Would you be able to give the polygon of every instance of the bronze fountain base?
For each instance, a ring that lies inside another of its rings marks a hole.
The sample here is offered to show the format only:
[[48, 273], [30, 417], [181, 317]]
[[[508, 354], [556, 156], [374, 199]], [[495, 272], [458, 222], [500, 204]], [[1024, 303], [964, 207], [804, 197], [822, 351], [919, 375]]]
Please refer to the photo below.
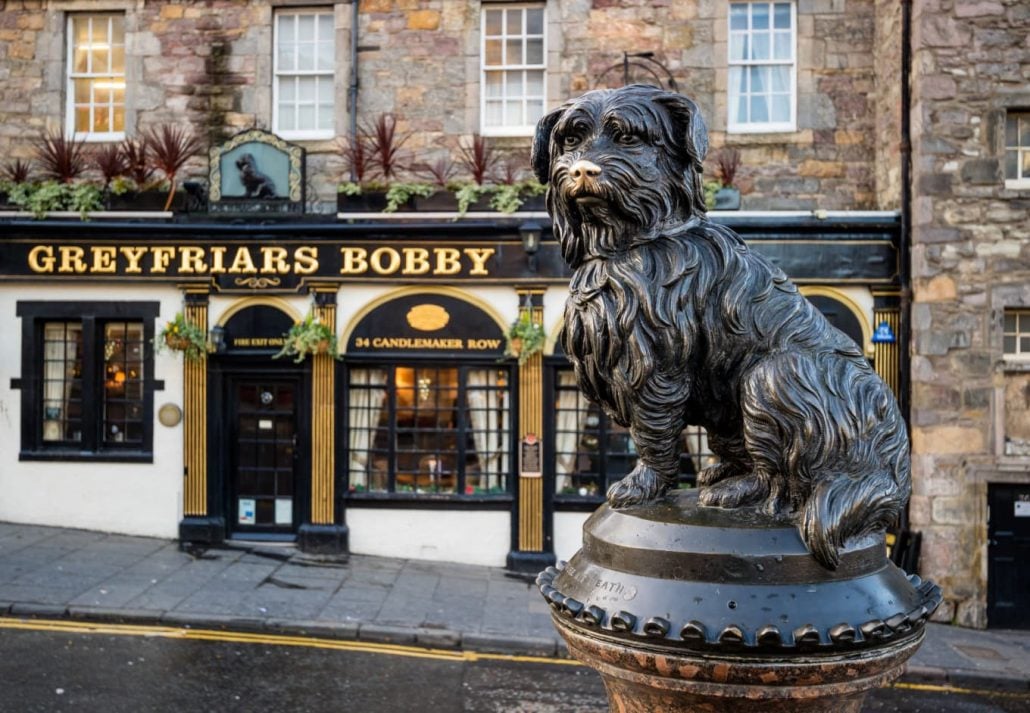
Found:
[[859, 711], [866, 692], [897, 679], [923, 640], [926, 619], [940, 603], [939, 587], [904, 573], [887, 559], [882, 533], [847, 543], [836, 570], [826, 570], [809, 554], [795, 528], [751, 509], [724, 510], [697, 506], [697, 491], [677, 491], [658, 502], [618, 511], [603, 505], [584, 525], [584, 546], [566, 566], [546, 569], [537, 579], [542, 593], [551, 604], [554, 621], [573, 656], [602, 673], [613, 712], [694, 711], [729, 712], [780, 711]]

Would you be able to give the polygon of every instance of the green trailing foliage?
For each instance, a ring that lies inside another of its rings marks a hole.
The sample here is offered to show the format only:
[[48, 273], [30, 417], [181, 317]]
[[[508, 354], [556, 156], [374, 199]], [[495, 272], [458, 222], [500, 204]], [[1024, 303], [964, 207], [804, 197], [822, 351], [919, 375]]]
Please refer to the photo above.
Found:
[[206, 333], [196, 325], [186, 319], [182, 312], [177, 312], [173, 319], [167, 322], [154, 340], [155, 347], [160, 351], [166, 349], [183, 354], [184, 359], [197, 361], [205, 358], [212, 348], [208, 341]]
[[282, 349], [272, 357], [279, 358], [286, 356], [293, 357], [294, 363], [301, 363], [308, 355], [327, 354], [334, 358], [339, 358], [337, 339], [331, 328], [320, 320], [310, 311], [306, 318], [297, 322], [283, 335], [284, 343]]
[[38, 183], [22, 183], [14, 185], [10, 188], [9, 197], [10, 202], [32, 213], [36, 219], [44, 219], [48, 213], [59, 211], [77, 211], [83, 220], [87, 220], [90, 212], [102, 210], [104, 206], [102, 190], [94, 184], [85, 182], [69, 183], [48, 180]]
[[383, 211], [385, 213], [390, 213], [395, 212], [412, 198], [417, 197], [427, 198], [435, 192], [435, 188], [431, 184], [425, 183], [392, 183], [387, 191], [386, 196], [387, 204]]
[[513, 322], [506, 335], [507, 343], [506, 356], [517, 359], [520, 366], [524, 364], [535, 354], [542, 351], [546, 338], [543, 326], [532, 321], [529, 309], [523, 311], [519, 318]]

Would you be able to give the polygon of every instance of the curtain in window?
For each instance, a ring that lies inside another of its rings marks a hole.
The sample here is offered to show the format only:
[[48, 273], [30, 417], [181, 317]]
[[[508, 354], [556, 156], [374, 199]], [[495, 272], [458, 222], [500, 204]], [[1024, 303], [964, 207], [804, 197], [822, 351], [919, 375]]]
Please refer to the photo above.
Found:
[[386, 399], [386, 372], [378, 369], [358, 369], [350, 372], [351, 388], [349, 394], [349, 430], [350, 486], [368, 488], [370, 464], [369, 459], [374, 437]]
[[483, 489], [506, 486], [504, 479], [508, 471], [509, 432], [507, 427], [509, 390], [500, 382], [504, 374], [495, 370], [469, 370], [467, 377], [467, 400], [474, 441], [482, 480], [480, 484]]
[[74, 440], [81, 440], [81, 431], [73, 431], [69, 424], [73, 419], [70, 407], [77, 376], [75, 372], [79, 357], [77, 333], [82, 329], [78, 324], [54, 323], [47, 323], [44, 330], [44, 424], [43, 441]]
[[571, 487], [571, 476], [576, 472], [578, 455], [578, 443], [583, 430], [589, 404], [578, 388], [574, 372], [565, 370], [558, 372], [559, 389], [557, 395], [557, 417], [555, 442], [556, 462], [556, 492], [561, 493], [564, 488]]

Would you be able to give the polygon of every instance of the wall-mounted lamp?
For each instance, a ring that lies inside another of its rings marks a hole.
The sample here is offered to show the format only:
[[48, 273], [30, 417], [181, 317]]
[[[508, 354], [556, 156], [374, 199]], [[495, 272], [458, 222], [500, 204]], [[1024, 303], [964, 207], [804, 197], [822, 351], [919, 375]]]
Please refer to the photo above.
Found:
[[519, 230], [524, 250], [527, 256], [527, 262], [530, 270], [536, 273], [537, 267], [537, 260], [536, 256], [540, 246], [543, 228], [539, 223], [533, 221], [529, 221], [519, 225]]
[[209, 341], [214, 352], [220, 354], [225, 352], [227, 347], [225, 338], [226, 332], [224, 326], [216, 325], [210, 329], [209, 336]]

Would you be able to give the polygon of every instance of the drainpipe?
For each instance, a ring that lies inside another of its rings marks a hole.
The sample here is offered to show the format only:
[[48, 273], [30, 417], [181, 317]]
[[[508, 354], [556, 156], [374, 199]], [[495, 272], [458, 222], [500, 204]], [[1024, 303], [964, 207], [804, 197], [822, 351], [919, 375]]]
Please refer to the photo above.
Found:
[[[911, 246], [912, 202], [913, 198], [912, 181], [911, 112], [911, 69], [912, 61], [911, 2], [901, 2], [901, 119], [901, 223], [899, 253], [899, 277], [901, 284], [900, 317], [900, 337], [904, 339], [902, 356], [911, 355], [911, 297], [912, 293]], [[899, 376], [899, 392], [902, 397], [901, 409], [905, 420], [910, 423], [911, 395], [910, 358]]]
[[[349, 138], [352, 147], [357, 140], [358, 127], [357, 122], [357, 106], [359, 86], [358, 64], [359, 12], [359, 0], [352, 0], [352, 9], [350, 45], [350, 81], [348, 89], [348, 107], [350, 112], [349, 121]], [[357, 178], [352, 167], [350, 177], [350, 181], [355, 181]]]

